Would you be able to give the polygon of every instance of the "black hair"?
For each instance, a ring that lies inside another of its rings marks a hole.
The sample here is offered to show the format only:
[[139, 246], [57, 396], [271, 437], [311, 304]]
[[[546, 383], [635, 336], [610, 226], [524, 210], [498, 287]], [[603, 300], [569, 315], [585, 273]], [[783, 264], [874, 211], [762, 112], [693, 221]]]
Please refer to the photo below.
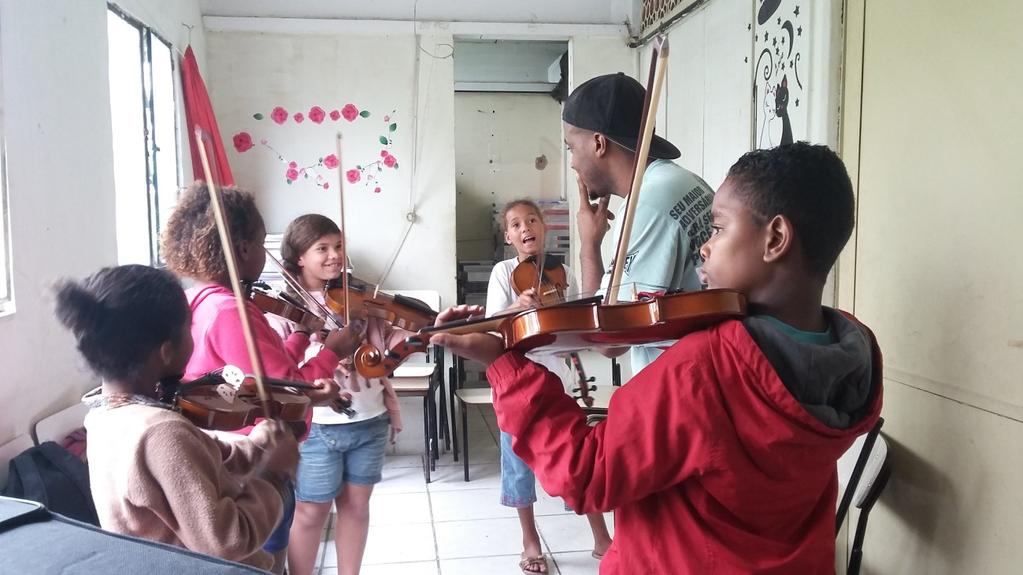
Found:
[[82, 281], [61, 280], [55, 288], [56, 301], [56, 315], [60, 323], [72, 331], [77, 341], [77, 346], [91, 368], [104, 379], [124, 379], [135, 375], [155, 349], [169, 341], [179, 341], [190, 313], [187, 299], [177, 278], [169, 272], [141, 265], [126, 265], [105, 268]]
[[828, 146], [797, 142], [770, 149], [756, 150], [746, 153], [729, 169], [728, 176], [737, 194], [754, 213], [765, 222], [777, 215], [783, 215], [791, 221], [810, 272], [824, 279], [851, 235], [854, 223], [855, 202], [850, 178], [842, 161]]
[[[203, 281], [216, 282], [228, 277], [226, 258], [220, 242], [207, 186], [201, 181], [195, 181], [180, 198], [166, 225], [162, 235], [162, 254], [169, 268], [178, 274]], [[220, 188], [224, 215], [237, 251], [241, 241], [253, 241], [263, 225], [263, 220], [250, 193], [231, 187]]]

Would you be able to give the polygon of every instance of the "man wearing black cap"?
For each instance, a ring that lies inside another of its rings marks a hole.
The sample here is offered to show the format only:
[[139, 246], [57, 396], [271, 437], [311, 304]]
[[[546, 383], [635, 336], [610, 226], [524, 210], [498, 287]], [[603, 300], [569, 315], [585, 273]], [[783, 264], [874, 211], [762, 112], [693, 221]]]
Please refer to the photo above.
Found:
[[[624, 203], [616, 217], [607, 210], [611, 194], [626, 198], [631, 190], [632, 170], [642, 117], [645, 89], [634, 79], [620, 72], [592, 78], [576, 88], [565, 102], [562, 116], [566, 145], [571, 153], [571, 167], [577, 172], [581, 203], [578, 218], [583, 291], [590, 293], [607, 291], [610, 280], [610, 266], [605, 270], [601, 255], [601, 243], [610, 226], [607, 220], [616, 219], [614, 238], [620, 236]], [[701, 178], [670, 161], [681, 156], [679, 149], [663, 138], [654, 134], [628, 246], [618, 300], [633, 301], [641, 293], [662, 293], [675, 290], [696, 291], [703, 288], [695, 268], [700, 264], [699, 247], [710, 237], [710, 211], [714, 192]], [[656, 345], [632, 347], [632, 372], [636, 373], [655, 359], [664, 349]]]

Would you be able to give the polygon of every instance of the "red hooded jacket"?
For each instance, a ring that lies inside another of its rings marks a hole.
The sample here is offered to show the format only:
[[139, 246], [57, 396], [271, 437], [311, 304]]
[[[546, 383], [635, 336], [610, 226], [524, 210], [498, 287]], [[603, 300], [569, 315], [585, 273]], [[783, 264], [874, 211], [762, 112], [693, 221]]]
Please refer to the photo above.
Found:
[[[873, 427], [881, 408], [881, 357], [872, 333], [854, 320], [828, 309], [837, 342], [828, 346], [803, 345], [769, 329], [732, 320], [684, 337], [613, 395], [606, 420], [594, 427], [587, 427], [583, 411], [566, 395], [559, 380], [515, 351], [504, 354], [488, 369], [499, 427], [514, 436], [513, 449], [534, 471], [547, 493], [562, 497], [578, 513], [615, 511], [615, 541], [600, 565], [601, 574], [833, 573], [837, 484], [836, 462], [858, 436]], [[819, 412], [837, 413], [840, 429], [823, 423]], [[780, 365], [777, 371], [765, 351]]]

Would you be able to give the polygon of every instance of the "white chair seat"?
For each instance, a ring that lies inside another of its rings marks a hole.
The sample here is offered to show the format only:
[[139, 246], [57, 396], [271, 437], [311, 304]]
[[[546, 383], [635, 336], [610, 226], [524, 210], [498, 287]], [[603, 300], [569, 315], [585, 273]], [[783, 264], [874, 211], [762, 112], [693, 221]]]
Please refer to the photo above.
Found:
[[486, 388], [464, 388], [456, 390], [456, 396], [463, 402], [469, 404], [489, 404], [493, 403], [492, 389], [488, 387]]
[[53, 441], [59, 443], [73, 431], [83, 426], [85, 417], [89, 409], [81, 402], [77, 402], [71, 406], [44, 418], [36, 423], [34, 427], [35, 440], [38, 445], [48, 441]]
[[395, 379], [410, 378], [427, 378], [433, 375], [437, 365], [432, 363], [426, 364], [412, 364], [406, 363], [401, 365], [395, 370], [391, 376], [392, 384]]

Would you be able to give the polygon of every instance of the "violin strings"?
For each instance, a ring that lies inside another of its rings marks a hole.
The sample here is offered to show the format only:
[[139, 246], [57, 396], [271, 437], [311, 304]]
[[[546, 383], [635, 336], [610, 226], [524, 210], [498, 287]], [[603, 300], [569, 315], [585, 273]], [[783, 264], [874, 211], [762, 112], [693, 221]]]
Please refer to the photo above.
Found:
[[264, 248], [267, 255], [270, 259], [280, 271], [286, 283], [302, 298], [306, 305], [312, 309], [317, 310], [321, 313], [320, 317], [326, 321], [331, 323], [336, 328], [341, 329], [340, 325], [332, 313], [301, 285], [297, 280], [274, 255]]

